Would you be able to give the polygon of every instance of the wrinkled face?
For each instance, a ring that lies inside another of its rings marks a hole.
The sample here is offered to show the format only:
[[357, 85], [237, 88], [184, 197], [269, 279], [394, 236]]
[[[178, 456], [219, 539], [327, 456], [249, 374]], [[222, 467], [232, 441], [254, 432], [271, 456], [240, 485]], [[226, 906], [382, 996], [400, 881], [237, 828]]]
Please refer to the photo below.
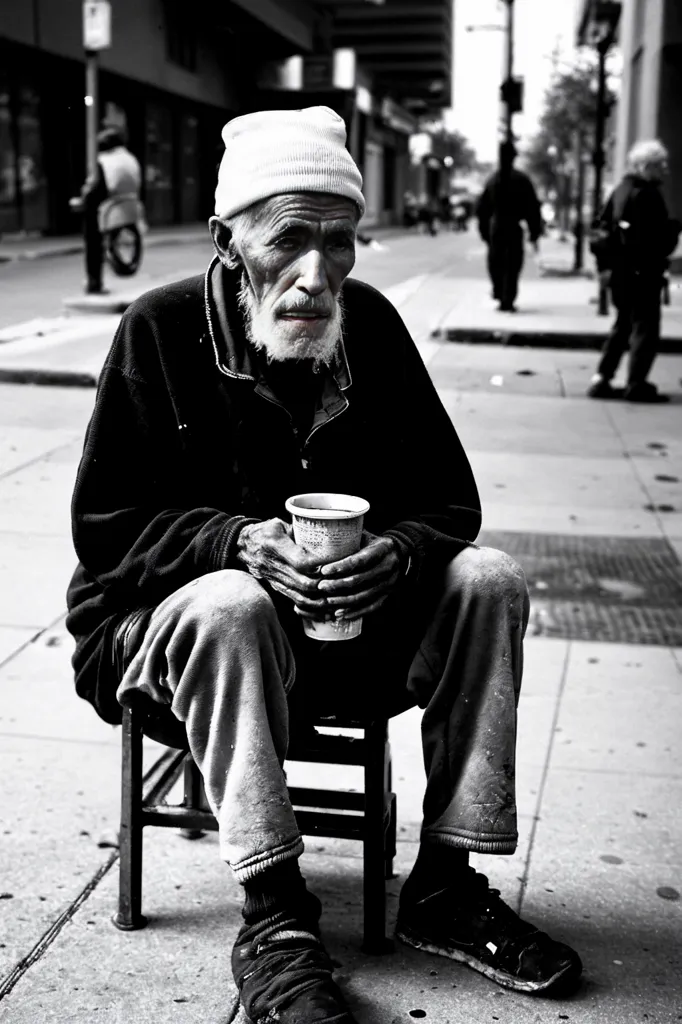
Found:
[[243, 230], [235, 231], [233, 244], [243, 269], [241, 300], [250, 339], [273, 360], [312, 358], [315, 363], [330, 363], [340, 341], [342, 313], [338, 298], [341, 285], [354, 266], [357, 210], [351, 199], [321, 193], [293, 193], [272, 197], [248, 211]]

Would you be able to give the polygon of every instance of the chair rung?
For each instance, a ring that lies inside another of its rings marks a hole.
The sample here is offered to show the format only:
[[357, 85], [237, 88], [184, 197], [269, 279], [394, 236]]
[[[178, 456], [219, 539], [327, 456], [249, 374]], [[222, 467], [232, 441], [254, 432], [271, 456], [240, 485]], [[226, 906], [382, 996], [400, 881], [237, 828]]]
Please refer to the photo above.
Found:
[[161, 801], [172, 788], [180, 774], [187, 752], [173, 748], [167, 748], [150, 767], [143, 777], [143, 792], [142, 799], [143, 805], [147, 804], [152, 805]]
[[146, 825], [158, 827], [213, 831], [218, 831], [218, 822], [211, 812], [197, 810], [180, 806], [157, 805], [144, 808], [142, 812], [142, 826]]
[[312, 789], [292, 786], [289, 790], [289, 795], [293, 805], [305, 808], [332, 809], [342, 809], [363, 812], [365, 798], [363, 793], [345, 791]]
[[318, 734], [318, 741], [313, 741], [298, 748], [294, 745], [287, 754], [287, 760], [336, 764], [364, 765], [367, 751], [367, 745], [364, 738], [333, 736]]
[[309, 811], [295, 811], [296, 820], [301, 833], [307, 836], [319, 835], [332, 838], [341, 838], [362, 839], [364, 834], [364, 816], [352, 814], [339, 814]]

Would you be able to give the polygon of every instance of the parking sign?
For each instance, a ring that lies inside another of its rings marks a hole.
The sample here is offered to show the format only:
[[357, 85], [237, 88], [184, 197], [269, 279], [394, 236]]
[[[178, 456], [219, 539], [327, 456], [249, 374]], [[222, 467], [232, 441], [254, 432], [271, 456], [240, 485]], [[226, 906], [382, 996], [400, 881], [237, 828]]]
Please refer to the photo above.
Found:
[[96, 51], [111, 47], [111, 6], [109, 0], [85, 0], [83, 7], [83, 43], [85, 50]]

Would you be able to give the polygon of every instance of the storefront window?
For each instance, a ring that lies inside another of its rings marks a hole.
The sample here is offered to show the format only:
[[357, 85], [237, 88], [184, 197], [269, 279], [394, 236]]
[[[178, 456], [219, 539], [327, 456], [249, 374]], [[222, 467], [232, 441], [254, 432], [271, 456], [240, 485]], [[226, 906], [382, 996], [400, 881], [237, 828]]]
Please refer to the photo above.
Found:
[[43, 153], [38, 92], [30, 86], [24, 84], [19, 91], [18, 130], [19, 144], [18, 177], [22, 198], [24, 229], [30, 231], [47, 229], [47, 199], [46, 184], [43, 166]]
[[145, 203], [149, 224], [165, 224], [172, 223], [174, 219], [173, 186], [173, 124], [171, 112], [168, 106], [155, 102], [151, 102], [147, 105], [146, 120], [145, 184]]
[[4, 79], [0, 70], [0, 234], [17, 230], [20, 227], [16, 202], [17, 195], [16, 174], [16, 152], [12, 132], [12, 123], [8, 82]]

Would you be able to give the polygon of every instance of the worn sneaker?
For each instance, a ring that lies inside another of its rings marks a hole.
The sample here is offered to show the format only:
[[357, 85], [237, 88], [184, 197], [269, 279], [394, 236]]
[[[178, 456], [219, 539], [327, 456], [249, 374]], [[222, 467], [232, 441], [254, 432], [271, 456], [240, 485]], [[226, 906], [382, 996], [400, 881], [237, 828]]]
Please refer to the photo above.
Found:
[[656, 404], [665, 403], [670, 400], [668, 395], [661, 394], [653, 383], [646, 382], [642, 382], [626, 387], [624, 394], [625, 400], [638, 403]]
[[582, 970], [581, 959], [570, 947], [553, 939], [522, 919], [501, 900], [499, 891], [490, 888], [486, 876], [469, 869], [471, 877], [456, 889], [446, 888], [422, 900], [400, 906], [395, 935], [402, 941], [416, 948], [464, 963], [506, 988], [526, 993], [567, 994], [575, 988]]
[[232, 953], [232, 969], [245, 1013], [252, 1024], [356, 1024], [338, 987], [332, 978], [333, 965], [320, 939], [311, 933], [279, 922], [271, 924], [265, 929], [261, 926], [242, 926]]
[[591, 398], [602, 399], [621, 399], [623, 396], [623, 389], [619, 388], [613, 387], [609, 381], [603, 380], [592, 382], [587, 391], [587, 396]]

